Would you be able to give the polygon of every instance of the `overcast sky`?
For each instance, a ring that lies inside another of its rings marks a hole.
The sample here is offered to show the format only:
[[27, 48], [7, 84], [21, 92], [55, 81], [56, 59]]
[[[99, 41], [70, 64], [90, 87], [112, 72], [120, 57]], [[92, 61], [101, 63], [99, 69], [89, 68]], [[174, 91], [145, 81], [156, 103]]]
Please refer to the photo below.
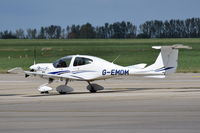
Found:
[[155, 20], [182, 19], [194, 17], [200, 17], [200, 0], [0, 0], [0, 30], [6, 30], [4, 29], [13, 30], [20, 28], [26, 29], [29, 28], [38, 28], [42, 26], [48, 26], [52, 24], [57, 25], [64, 27], [68, 25], [75, 24], [85, 24], [87, 21], [94, 25], [102, 25], [106, 22], [113, 23], [113, 22], [125, 20], [126, 21], [130, 21], [135, 24], [138, 25], [148, 20]]

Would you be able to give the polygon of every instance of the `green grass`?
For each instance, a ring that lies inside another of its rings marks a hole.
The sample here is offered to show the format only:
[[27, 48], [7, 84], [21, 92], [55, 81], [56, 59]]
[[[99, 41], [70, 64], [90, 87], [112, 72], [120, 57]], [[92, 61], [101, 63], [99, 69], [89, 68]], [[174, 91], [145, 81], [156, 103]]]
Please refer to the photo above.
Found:
[[48, 62], [52, 62], [57, 59], [64, 56], [68, 55], [79, 54], [91, 55], [100, 57], [109, 61], [113, 61], [119, 54], [120, 56], [115, 63], [126, 66], [127, 65], [131, 65], [139, 63], [145, 63], [149, 64], [153, 63], [159, 52], [159, 50], [155, 50], [151, 48], [151, 46], [158, 45], [163, 45], [182, 44], [191, 46], [194, 48], [191, 50], [181, 50], [179, 56], [179, 63], [178, 72], [200, 72], [200, 39], [77, 39], [71, 40], [0, 40], [0, 72], [5, 72], [9, 69], [16, 67], [21, 67], [24, 69], [28, 69], [29, 66], [33, 64], [33, 49], [36, 48], [37, 52], [37, 63]]

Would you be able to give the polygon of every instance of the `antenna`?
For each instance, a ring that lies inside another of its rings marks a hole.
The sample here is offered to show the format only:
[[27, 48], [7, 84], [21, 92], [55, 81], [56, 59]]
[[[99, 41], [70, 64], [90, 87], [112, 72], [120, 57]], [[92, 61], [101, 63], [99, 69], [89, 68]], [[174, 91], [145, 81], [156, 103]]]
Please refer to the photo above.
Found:
[[36, 48], [34, 46], [34, 52], [33, 50], [34, 54], [33, 52], [34, 56], [34, 66], [36, 63]]
[[119, 55], [111, 62], [113, 63], [121, 56]]

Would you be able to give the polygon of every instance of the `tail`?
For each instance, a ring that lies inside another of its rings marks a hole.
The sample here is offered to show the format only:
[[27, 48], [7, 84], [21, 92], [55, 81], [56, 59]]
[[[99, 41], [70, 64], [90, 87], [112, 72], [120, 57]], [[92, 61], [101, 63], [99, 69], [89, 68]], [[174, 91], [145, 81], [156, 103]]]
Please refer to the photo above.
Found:
[[160, 51], [159, 55], [156, 60], [155, 63], [145, 68], [145, 69], [153, 71], [157, 73], [162, 73], [166, 75], [170, 74], [175, 73], [178, 65], [178, 53], [179, 49], [183, 48], [184, 49], [192, 49], [191, 47], [185, 46], [181, 44], [175, 44], [177, 45], [167, 46], [154, 46], [151, 48], [157, 49], [161, 49], [161, 53]]

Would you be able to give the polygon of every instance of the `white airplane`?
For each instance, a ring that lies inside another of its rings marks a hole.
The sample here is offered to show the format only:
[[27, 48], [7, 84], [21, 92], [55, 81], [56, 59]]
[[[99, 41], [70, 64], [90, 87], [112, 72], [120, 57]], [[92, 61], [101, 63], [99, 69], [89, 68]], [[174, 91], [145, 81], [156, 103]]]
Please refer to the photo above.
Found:
[[191, 49], [191, 47], [180, 45], [182, 44], [177, 44], [172, 46], [153, 46], [152, 48], [161, 50], [154, 64], [150, 65], [146, 67], [147, 64], [138, 64], [130, 66], [126, 66], [126, 67], [114, 64], [113, 62], [109, 62], [103, 59], [97, 57], [85, 55], [72, 55], [63, 57], [52, 63], [41, 63], [30, 66], [30, 71], [25, 71], [25, 78], [31, 75], [40, 77], [48, 80], [48, 83], [42, 85], [37, 89], [42, 93], [48, 93], [54, 89], [48, 86], [46, 86], [56, 80], [65, 81], [65, 84], [57, 87], [56, 89], [60, 94], [64, 94], [73, 91], [72, 87], [67, 86], [68, 81], [71, 80], [85, 81], [89, 84], [86, 88], [92, 93], [94, 93], [105, 88], [97, 84], [91, 83], [93, 81], [98, 80], [102, 80], [119, 76], [125, 76], [129, 75], [136, 76], [143, 76], [151, 78], [163, 78], [167, 75], [175, 72], [177, 68], [178, 53], [178, 49], [182, 48]]

